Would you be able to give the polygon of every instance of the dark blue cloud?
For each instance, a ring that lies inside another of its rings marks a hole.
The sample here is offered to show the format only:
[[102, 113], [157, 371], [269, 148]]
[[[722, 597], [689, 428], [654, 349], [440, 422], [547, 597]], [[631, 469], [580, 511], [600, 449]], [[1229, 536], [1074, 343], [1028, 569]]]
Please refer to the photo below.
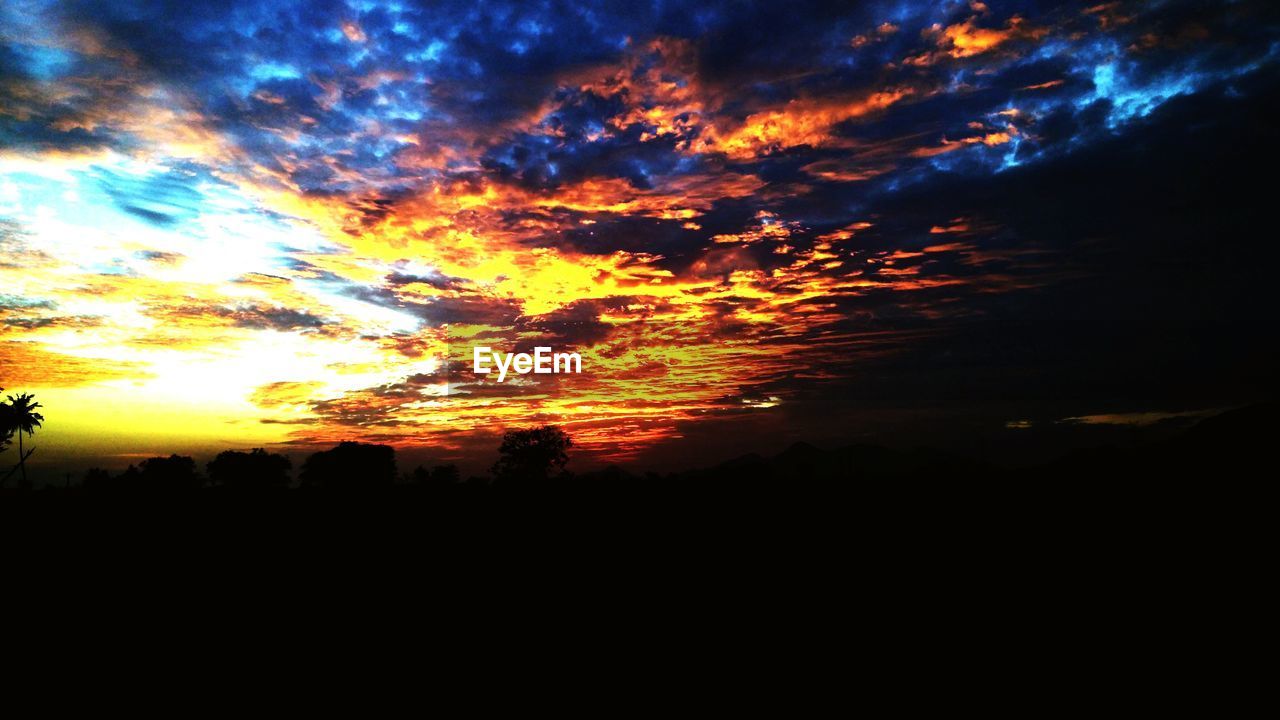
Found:
[[[864, 141], [923, 133], [937, 141], [960, 138], [966, 127], [1006, 107], [1024, 107], [1045, 121], [1044, 140], [1034, 127], [1005, 152], [982, 152], [986, 171], [1035, 158], [1041, 150], [1072, 145], [1147, 113], [1170, 97], [1194, 92], [1219, 76], [1246, 72], [1275, 58], [1276, 12], [1264, 3], [1119, 3], [1104, 11], [1081, 4], [1002, 3], [987, 10], [968, 2], [774, 3], [495, 2], [351, 3], [335, 0], [280, 2], [73, 1], [47, 4], [34, 20], [47, 34], [94, 38], [116, 55], [92, 56], [83, 43], [15, 42], [0, 44], [0, 100], [22, 112], [0, 113], [0, 143], [61, 148], [128, 148], [136, 140], [108, 122], [75, 122], [136, 101], [121, 85], [157, 83], [182, 90], [208, 123], [247, 152], [254, 165], [282, 175], [307, 192], [359, 194], [409, 188], [428, 175], [451, 169], [404, 161], [405, 155], [451, 148], [459, 170], [470, 170], [476, 152], [485, 170], [537, 190], [591, 177], [621, 177], [640, 188], [679, 165], [679, 138], [655, 142], [639, 124], [600, 137], [600, 129], [623, 115], [633, 98], [559, 86], [565, 77], [585, 68], [616, 62], [655, 36], [684, 38], [694, 47], [693, 79], [714, 101], [719, 117], [733, 119], [799, 97], [829, 97], [884, 86], [912, 87], [917, 94], [874, 123], [848, 123], [834, 132]], [[1047, 34], [1041, 44], [958, 58], [944, 55], [918, 66], [904, 61], [929, 54], [936, 29], [964, 22], [999, 30], [1015, 15]], [[96, 77], [91, 94], [46, 91], [61, 80]], [[517, 129], [550, 101], [552, 110], [540, 127]], [[935, 162], [946, 169], [966, 165], [949, 157]], [[1053, 89], [1024, 89], [1055, 82]]]

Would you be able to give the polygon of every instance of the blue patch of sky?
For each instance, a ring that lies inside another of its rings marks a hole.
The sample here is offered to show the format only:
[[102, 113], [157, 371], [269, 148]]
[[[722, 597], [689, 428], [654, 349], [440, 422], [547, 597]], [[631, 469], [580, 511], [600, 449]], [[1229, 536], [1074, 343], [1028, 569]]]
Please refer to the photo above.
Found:
[[285, 79], [296, 79], [302, 77], [301, 72], [294, 66], [290, 64], [273, 62], [262, 62], [251, 67], [249, 71], [250, 77], [261, 82], [265, 81]]
[[18, 45], [12, 48], [21, 57], [25, 71], [38, 80], [47, 81], [67, 75], [75, 64], [77, 59], [77, 54], [55, 47], [24, 45]]

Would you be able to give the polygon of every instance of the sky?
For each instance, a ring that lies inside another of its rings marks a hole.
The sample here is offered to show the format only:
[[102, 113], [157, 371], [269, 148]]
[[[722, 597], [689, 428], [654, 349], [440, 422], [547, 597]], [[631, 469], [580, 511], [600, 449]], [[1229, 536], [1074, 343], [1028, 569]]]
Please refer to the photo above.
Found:
[[[796, 442], [905, 441], [1007, 452], [1124, 436], [1270, 397], [1274, 390], [1273, 187], [1280, 17], [1271, 3], [693, 2], [105, 2], [8, 0], [0, 8], [0, 388], [36, 394], [46, 418], [31, 467], [121, 466], [152, 455], [260, 446], [300, 453], [349, 439], [395, 444], [404, 457], [467, 462], [493, 450], [503, 429], [553, 422], [571, 432], [580, 463], [683, 468]], [[583, 373], [496, 379], [469, 372], [472, 346], [525, 351], [539, 345], [581, 353]]]

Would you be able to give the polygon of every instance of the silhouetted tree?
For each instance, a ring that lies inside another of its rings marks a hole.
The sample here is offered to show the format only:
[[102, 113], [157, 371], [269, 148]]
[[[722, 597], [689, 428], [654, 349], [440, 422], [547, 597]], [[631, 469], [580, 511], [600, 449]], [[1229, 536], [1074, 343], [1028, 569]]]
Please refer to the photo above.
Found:
[[242, 489], [257, 489], [288, 486], [289, 480], [289, 472], [292, 463], [284, 455], [268, 453], [263, 448], [256, 448], [247, 453], [239, 451], [224, 451], [206, 465], [210, 481], [229, 488]]
[[450, 486], [460, 483], [460, 473], [458, 467], [453, 464], [436, 465], [432, 470], [430, 478], [432, 483], [439, 486]]
[[131, 464], [119, 476], [113, 479], [107, 487], [117, 490], [128, 491], [138, 491], [142, 489], [142, 482], [141, 473], [137, 467]]
[[191, 457], [174, 455], [167, 457], [157, 457], [144, 460], [139, 467], [139, 486], [146, 491], [157, 492], [197, 489], [201, 484], [201, 480], [197, 472], [196, 465]]
[[505, 433], [499, 451], [499, 459], [492, 468], [496, 482], [544, 480], [562, 471], [568, 460], [567, 450], [572, 447], [572, 438], [558, 427], [548, 425], [539, 428], [509, 431]]
[[109, 472], [101, 468], [93, 467], [86, 471], [82, 481], [82, 486], [87, 490], [104, 490], [112, 488], [114, 484]]
[[394, 448], [385, 445], [367, 444], [347, 441], [330, 450], [318, 452], [309, 456], [302, 467], [300, 476], [302, 485], [310, 487], [337, 488], [350, 489], [384, 487], [391, 486], [397, 477]]
[[429, 470], [422, 466], [416, 467], [409, 479], [415, 485], [437, 488], [449, 487], [460, 483], [460, 474], [457, 466], [452, 464], [438, 465]]
[[24, 461], [34, 452], [34, 448], [24, 452], [23, 441], [24, 432], [28, 437], [33, 436], [36, 429], [42, 426], [43, 416], [34, 410], [43, 406], [33, 401], [33, 395], [23, 393], [16, 396], [8, 396], [8, 404], [2, 404], [4, 409], [0, 419], [3, 424], [0, 435], [6, 438], [16, 434], [18, 438], [18, 467], [21, 472], [21, 481], [24, 486], [28, 484]]

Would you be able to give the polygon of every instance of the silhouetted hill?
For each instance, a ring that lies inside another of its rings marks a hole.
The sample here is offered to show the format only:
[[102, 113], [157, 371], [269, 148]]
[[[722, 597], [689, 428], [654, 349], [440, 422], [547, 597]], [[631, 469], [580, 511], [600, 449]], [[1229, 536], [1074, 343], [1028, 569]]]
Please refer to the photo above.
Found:
[[883, 481], [894, 479], [943, 479], [993, 477], [1002, 475], [1004, 471], [992, 465], [960, 455], [924, 448], [897, 450], [877, 445], [859, 444], [828, 451], [800, 441], [772, 458], [748, 454], [709, 468], [691, 470], [675, 474], [672, 479], [693, 484], [710, 483], [727, 487], [747, 483], [791, 483], [813, 485], [828, 482]]
[[1182, 439], [1182, 444], [1190, 448], [1197, 448], [1201, 451], [1208, 449], [1226, 449], [1248, 452], [1269, 448], [1277, 439], [1277, 433], [1280, 429], [1280, 403], [1271, 402], [1234, 409], [1202, 420], [1187, 431]]
[[775, 461], [794, 463], [800, 463], [807, 462], [823, 454], [822, 450], [806, 442], [800, 441], [790, 446], [776, 457]]
[[1027, 479], [1061, 480], [1070, 479], [1082, 482], [1148, 483], [1153, 482], [1169, 483], [1208, 482], [1220, 480], [1240, 480], [1267, 473], [1275, 461], [1276, 452], [1273, 448], [1280, 433], [1280, 403], [1264, 403], [1231, 410], [1202, 420], [1175, 437], [1146, 446], [1131, 448], [1102, 447], [1076, 450], [1051, 463], [1022, 470], [1019, 474]]

